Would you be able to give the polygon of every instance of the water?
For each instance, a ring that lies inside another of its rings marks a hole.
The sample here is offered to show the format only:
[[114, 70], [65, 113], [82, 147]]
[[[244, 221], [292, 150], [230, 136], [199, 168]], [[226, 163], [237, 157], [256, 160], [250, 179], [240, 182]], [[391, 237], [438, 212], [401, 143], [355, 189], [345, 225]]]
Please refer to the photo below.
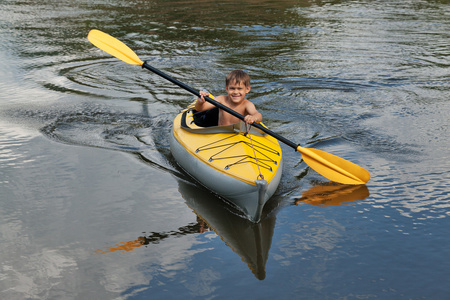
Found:
[[[449, 259], [450, 177], [449, 173], [450, 51], [449, 45], [450, 11], [449, 1], [246, 1], [112, 1], [3, 1], [0, 5], [0, 79], [0, 254], [0, 298], [5, 299], [274, 299], [448, 299]], [[205, 88], [215, 94], [223, 93], [224, 77], [231, 69], [246, 69], [252, 77], [252, 90], [249, 97], [263, 114], [265, 123], [274, 131], [302, 145], [321, 149], [352, 161], [368, 169], [373, 177], [365, 187], [335, 186], [303, 164], [300, 154], [283, 145], [285, 164], [281, 186], [266, 207], [261, 224], [253, 225], [238, 216], [237, 212], [194, 183], [178, 169], [169, 151], [168, 136], [173, 117], [192, 100], [189, 94], [161, 78], [111, 57], [91, 45], [85, 37], [91, 28], [98, 28], [122, 40], [153, 66], [194, 87]]]

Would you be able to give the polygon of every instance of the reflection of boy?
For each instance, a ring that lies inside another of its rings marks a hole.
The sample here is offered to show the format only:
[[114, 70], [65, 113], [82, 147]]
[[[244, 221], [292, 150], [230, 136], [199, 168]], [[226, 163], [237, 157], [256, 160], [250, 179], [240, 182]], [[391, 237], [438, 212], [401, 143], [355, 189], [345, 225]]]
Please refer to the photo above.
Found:
[[[245, 117], [245, 122], [249, 124], [256, 122], [258, 123], [262, 121], [262, 116], [256, 109], [253, 103], [245, 98], [246, 94], [250, 91], [250, 78], [248, 74], [241, 70], [234, 70], [227, 76], [225, 88], [227, 92], [227, 95], [222, 95], [215, 98], [216, 101], [232, 109]], [[199, 91], [201, 97], [196, 99], [195, 110], [202, 111], [216, 107], [212, 104], [205, 101], [204, 96], [208, 96], [210, 94], [204, 91]], [[239, 119], [228, 113], [222, 110], [219, 110], [219, 118], [218, 125], [230, 125], [239, 122]]]

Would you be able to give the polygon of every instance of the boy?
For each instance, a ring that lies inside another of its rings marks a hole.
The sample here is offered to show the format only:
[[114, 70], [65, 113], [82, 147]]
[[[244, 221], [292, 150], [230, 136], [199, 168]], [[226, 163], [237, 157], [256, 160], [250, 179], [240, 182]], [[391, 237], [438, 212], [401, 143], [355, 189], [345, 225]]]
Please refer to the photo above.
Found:
[[[227, 76], [225, 90], [226, 88], [227, 95], [222, 95], [215, 98], [216, 101], [228, 107], [245, 116], [245, 122], [250, 125], [254, 122], [258, 123], [262, 121], [262, 115], [256, 109], [253, 103], [245, 98], [246, 94], [250, 91], [250, 78], [248, 74], [241, 70], [234, 70]], [[195, 110], [202, 111], [215, 107], [213, 104], [205, 101], [204, 96], [208, 96], [210, 94], [201, 90], [200, 93], [201, 97], [196, 99]], [[222, 110], [219, 110], [219, 116], [218, 125], [230, 125], [239, 122], [239, 119]]]

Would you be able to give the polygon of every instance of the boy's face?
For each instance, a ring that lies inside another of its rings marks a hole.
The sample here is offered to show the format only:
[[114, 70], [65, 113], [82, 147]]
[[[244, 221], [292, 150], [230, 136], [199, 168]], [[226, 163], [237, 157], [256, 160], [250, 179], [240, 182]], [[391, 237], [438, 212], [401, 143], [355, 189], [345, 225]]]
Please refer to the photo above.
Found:
[[244, 100], [246, 95], [250, 90], [250, 86], [245, 86], [243, 82], [238, 83], [235, 81], [231, 83], [229, 83], [227, 87], [226, 85], [226, 90], [228, 95], [230, 99], [233, 103], [238, 104]]

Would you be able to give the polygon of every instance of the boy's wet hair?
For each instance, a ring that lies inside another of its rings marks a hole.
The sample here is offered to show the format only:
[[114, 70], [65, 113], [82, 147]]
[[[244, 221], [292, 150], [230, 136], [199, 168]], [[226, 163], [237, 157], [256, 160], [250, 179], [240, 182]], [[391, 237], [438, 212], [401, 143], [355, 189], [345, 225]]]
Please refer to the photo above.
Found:
[[231, 72], [230, 72], [226, 78], [226, 86], [227, 88], [230, 83], [235, 83], [239, 84], [242, 82], [246, 88], [250, 86], [250, 77], [245, 71], [241, 70], [235, 70]]

